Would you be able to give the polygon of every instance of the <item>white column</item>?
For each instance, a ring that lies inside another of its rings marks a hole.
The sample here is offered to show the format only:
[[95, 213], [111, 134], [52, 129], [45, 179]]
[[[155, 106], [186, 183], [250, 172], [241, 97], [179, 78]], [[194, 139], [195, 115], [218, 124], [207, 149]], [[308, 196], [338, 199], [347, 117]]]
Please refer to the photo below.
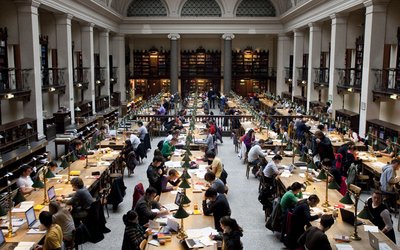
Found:
[[105, 83], [103, 87], [102, 85], [101, 91], [101, 95], [106, 95], [110, 104], [110, 82], [109, 61], [109, 50], [110, 52], [109, 43], [109, 30], [105, 30], [101, 32], [100, 33], [99, 39], [100, 59], [100, 65], [101, 67], [105, 67], [105, 73], [104, 78], [105, 76]]
[[[330, 16], [332, 21], [331, 26], [331, 45], [330, 60], [329, 79], [328, 100], [332, 103], [333, 111], [334, 112], [339, 109], [343, 109], [343, 95], [339, 94], [337, 90], [337, 85], [339, 81], [339, 76], [336, 69], [339, 68], [345, 68], [345, 61], [347, 25], [347, 15], [341, 14], [334, 14]], [[335, 117], [335, 114], [332, 115]]]
[[118, 81], [114, 90], [116, 92], [120, 92], [121, 98], [121, 102], [125, 102], [126, 100], [126, 75], [125, 54], [125, 38], [123, 34], [118, 34], [114, 36], [113, 36], [112, 40], [113, 44], [113, 63], [115, 67], [118, 67]]
[[59, 68], [65, 68], [64, 79], [66, 87], [65, 92], [61, 97], [61, 105], [67, 107], [71, 112], [71, 119], [72, 123], [75, 123], [74, 98], [73, 73], [72, 41], [71, 24], [71, 20], [73, 16], [69, 14], [56, 14], [56, 26], [57, 44], [58, 62]]
[[366, 9], [364, 41], [363, 71], [362, 74], [361, 98], [360, 113], [360, 128], [359, 132], [361, 136], [365, 136], [366, 132], [368, 132], [366, 126], [366, 121], [373, 118], [379, 118], [380, 106], [379, 102], [374, 102], [372, 90], [374, 89], [375, 80], [376, 80], [372, 69], [381, 69], [383, 66], [383, 54], [385, 41], [386, 25], [386, 11], [388, 0], [369, 0], [364, 2]]
[[93, 30], [94, 24], [90, 23], [82, 27], [82, 59], [83, 67], [85, 68], [89, 68], [89, 73], [88, 71], [89, 77], [89, 85], [87, 90], [83, 90], [85, 91], [84, 95], [84, 99], [92, 102], [92, 106], [93, 114], [95, 114], [95, 93], [94, 70], [94, 47]]
[[310, 107], [310, 102], [318, 100], [318, 92], [314, 88], [314, 83], [315, 77], [314, 68], [320, 68], [320, 56], [321, 52], [322, 40], [321, 28], [320, 24], [310, 23], [309, 26], [309, 52], [308, 71], [307, 94], [307, 112]]
[[294, 39], [293, 60], [293, 80], [292, 85], [293, 83], [292, 97], [292, 101], [294, 96], [300, 96], [301, 94], [301, 87], [298, 87], [297, 84], [298, 75], [297, 74], [297, 67], [302, 67], [303, 62], [304, 46], [304, 34], [303, 32], [298, 30], [294, 30]]
[[278, 95], [282, 96], [282, 92], [286, 91], [288, 87], [287, 86], [285, 82], [285, 67], [289, 67], [290, 57], [290, 50], [291, 52], [290, 45], [290, 37], [285, 34], [280, 34], [278, 35], [277, 68], [277, 74], [276, 91], [276, 95]]
[[38, 12], [38, 8], [40, 4], [38, 1], [30, 0], [31, 1], [26, 0], [24, 1], [15, 1], [18, 9], [18, 22], [19, 40], [21, 55], [21, 69], [32, 69], [27, 82], [31, 91], [30, 100], [23, 103], [24, 115], [25, 118], [32, 118], [37, 120], [37, 126], [38, 138], [41, 139], [45, 138], [43, 127], [43, 113], [41, 72], [40, 57], [39, 31]]
[[235, 35], [231, 33], [227, 33], [222, 35], [222, 39], [224, 39], [224, 75], [223, 94], [228, 95], [232, 88], [232, 41], [235, 37]]
[[170, 65], [170, 90], [172, 94], [174, 94], [179, 91], [178, 90], [178, 59], [179, 55], [178, 44], [178, 39], [180, 39], [180, 35], [175, 33], [172, 33], [167, 36], [170, 40], [171, 49], [170, 50], [171, 55], [170, 56], [171, 60]]

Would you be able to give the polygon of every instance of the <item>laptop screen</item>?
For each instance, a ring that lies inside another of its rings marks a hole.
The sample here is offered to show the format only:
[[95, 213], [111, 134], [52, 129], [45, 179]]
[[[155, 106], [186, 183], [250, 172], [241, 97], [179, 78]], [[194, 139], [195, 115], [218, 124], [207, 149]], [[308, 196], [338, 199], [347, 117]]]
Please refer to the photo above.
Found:
[[49, 201], [51, 201], [56, 197], [55, 190], [54, 186], [50, 187], [47, 191], [47, 193]]
[[28, 226], [29, 227], [36, 222], [36, 216], [34, 210], [34, 208], [32, 207], [28, 209], [25, 213], [26, 218]]
[[177, 192], [175, 199], [175, 204], [179, 206], [181, 202], [181, 199], [183, 195], [183, 193], [179, 192]]
[[2, 246], [5, 242], [5, 240], [2, 230], [0, 230], [0, 246]]

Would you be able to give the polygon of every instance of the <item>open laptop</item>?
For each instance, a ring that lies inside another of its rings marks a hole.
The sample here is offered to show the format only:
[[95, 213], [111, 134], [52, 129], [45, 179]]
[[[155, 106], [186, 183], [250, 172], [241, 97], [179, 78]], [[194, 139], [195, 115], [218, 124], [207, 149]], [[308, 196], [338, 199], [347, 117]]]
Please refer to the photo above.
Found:
[[186, 244], [189, 249], [197, 248], [201, 248], [205, 246], [197, 239], [194, 239], [186, 238], [185, 241]]
[[2, 230], [0, 230], [0, 249], [14, 249], [18, 244], [18, 242], [6, 242], [4, 234]]
[[[342, 208], [340, 208], [341, 218], [342, 216], [342, 221], [347, 223], [351, 225], [354, 225], [354, 219], [355, 221], [354, 213], [346, 209]], [[356, 223], [357, 226], [361, 225], [364, 223], [361, 221], [357, 220]]]
[[53, 185], [52, 187], [50, 187], [47, 191], [47, 193], [49, 201], [51, 201], [55, 200], [56, 196], [55, 189]]
[[25, 213], [26, 218], [28, 226], [28, 228], [33, 229], [38, 229], [40, 225], [40, 221], [36, 219], [36, 215], [33, 207], [30, 207]]
[[378, 238], [372, 233], [368, 231], [369, 239], [370, 246], [375, 250], [390, 250], [392, 249], [389, 245], [384, 242], [379, 242]]
[[183, 193], [179, 192], [176, 194], [175, 201], [174, 203], [171, 203], [163, 205], [163, 207], [164, 207], [170, 211], [174, 211], [178, 210], [182, 196], [183, 196]]

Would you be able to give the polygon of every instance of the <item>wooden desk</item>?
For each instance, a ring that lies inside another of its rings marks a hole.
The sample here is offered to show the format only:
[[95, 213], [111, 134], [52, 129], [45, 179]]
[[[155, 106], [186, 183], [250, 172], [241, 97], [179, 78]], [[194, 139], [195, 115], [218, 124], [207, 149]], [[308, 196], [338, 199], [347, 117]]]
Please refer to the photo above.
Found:
[[[106, 173], [110, 166], [108, 166], [101, 161], [97, 161], [97, 159], [105, 159], [109, 160], [113, 159], [115, 160], [120, 153], [117, 151], [113, 151], [107, 154], [101, 154], [97, 153], [94, 155], [89, 156], [88, 160], [89, 164], [91, 163], [98, 162], [98, 166], [85, 168], [86, 160], [78, 160], [70, 164], [70, 170], [72, 171], [77, 170], [81, 171], [80, 176], [88, 190], [92, 192], [98, 187], [99, 183]], [[57, 196], [62, 195], [66, 196], [74, 192], [71, 185], [64, 182], [67, 180], [68, 167], [59, 173], [63, 177], [60, 179], [55, 178], [47, 179], [46, 187], [47, 189], [54, 185]], [[28, 229], [26, 223], [17, 230], [16, 235], [12, 238], [6, 238], [6, 242], [12, 242], [29, 241], [38, 243], [44, 236], [44, 234], [27, 234]], [[30, 195], [26, 196], [26, 199], [35, 202], [35, 205], [43, 203], [44, 193], [44, 189], [40, 189], [36, 191], [33, 191]], [[91, 173], [95, 171], [99, 171], [100, 175], [98, 178], [94, 178]], [[13, 213], [13, 216], [24, 218], [24, 213]], [[37, 218], [39, 213], [40, 212], [36, 212]], [[72, 175], [71, 179], [75, 177]], [[107, 162], [111, 164], [111, 161]]]
[[[335, 248], [335, 243], [334, 236], [339, 235], [345, 235], [350, 236], [354, 231], [354, 226], [348, 224], [343, 222], [340, 216], [340, 212], [339, 216], [334, 225], [326, 233], [326, 234], [334, 250]], [[314, 193], [318, 196], [320, 200], [319, 207], [324, 203], [325, 199], [326, 187], [326, 183], [323, 181], [319, 182], [313, 182], [306, 187], [306, 192], [310, 193]], [[358, 235], [363, 239], [360, 241], [351, 241], [350, 243], [354, 249], [370, 249], [369, 239], [368, 232], [365, 232], [363, 226], [358, 226]], [[306, 179], [299, 176], [299, 170], [295, 169], [293, 172], [291, 177], [285, 178], [284, 177], [278, 178], [278, 182], [282, 187], [286, 188], [290, 186], [293, 182], [297, 182], [304, 183]], [[336, 190], [329, 190], [328, 192], [329, 202], [331, 206], [341, 203], [339, 201], [343, 196]], [[381, 241], [385, 242], [393, 249], [398, 249], [398, 247], [385, 235], [381, 232], [373, 234]], [[369, 225], [373, 224], [368, 220], [364, 220], [360, 219]], [[315, 225], [318, 223], [314, 222], [313, 224]]]
[[[363, 151], [362, 152], [358, 152], [358, 159], [361, 159], [363, 164], [363, 168], [372, 173], [376, 176], [379, 177], [382, 173], [382, 167], [386, 165], [391, 162], [392, 158], [387, 156], [377, 157], [367, 152]], [[396, 175], [400, 176], [400, 170], [398, 170]]]
[[[183, 220], [185, 230], [192, 229], [210, 227], [214, 228], [214, 220], [213, 216], [195, 215], [191, 215]], [[186, 190], [186, 194], [192, 202], [188, 206], [183, 208], [189, 213], [194, 210], [193, 206], [197, 203], [200, 209], [202, 206], [202, 202], [204, 194], [203, 192], [199, 193], [193, 193], [192, 188]], [[148, 243], [145, 249], [147, 250], [158, 249], [185, 249], [179, 239], [177, 239], [176, 234], [173, 234], [171, 242], [167, 242], [164, 246], [157, 247], [149, 244]], [[176, 195], [170, 192], [166, 192], [161, 194], [160, 199], [160, 203], [163, 204], [174, 203]], [[192, 185], [197, 182], [205, 182], [205, 180], [198, 178], [195, 174], [191, 174], [191, 178], [189, 181]], [[195, 160], [195, 158], [203, 155], [204, 153], [197, 151], [191, 151], [192, 153], [191, 159]], [[181, 161], [182, 157], [173, 156], [171, 161]], [[202, 248], [206, 250], [217, 249], [216, 245], [208, 247]], [[178, 221], [180, 225], [180, 219], [174, 219]], [[149, 238], [151, 239], [151, 235]]]

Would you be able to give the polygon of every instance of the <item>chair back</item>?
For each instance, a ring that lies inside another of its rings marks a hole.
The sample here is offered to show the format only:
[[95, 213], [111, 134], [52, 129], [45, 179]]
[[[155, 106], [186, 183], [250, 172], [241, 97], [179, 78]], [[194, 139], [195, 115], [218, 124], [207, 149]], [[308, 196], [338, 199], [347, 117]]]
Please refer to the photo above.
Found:
[[144, 193], [144, 188], [142, 183], [138, 183], [135, 187], [134, 189], [133, 198], [132, 209], [135, 209], [135, 207], [139, 199], [143, 196], [145, 192]]

